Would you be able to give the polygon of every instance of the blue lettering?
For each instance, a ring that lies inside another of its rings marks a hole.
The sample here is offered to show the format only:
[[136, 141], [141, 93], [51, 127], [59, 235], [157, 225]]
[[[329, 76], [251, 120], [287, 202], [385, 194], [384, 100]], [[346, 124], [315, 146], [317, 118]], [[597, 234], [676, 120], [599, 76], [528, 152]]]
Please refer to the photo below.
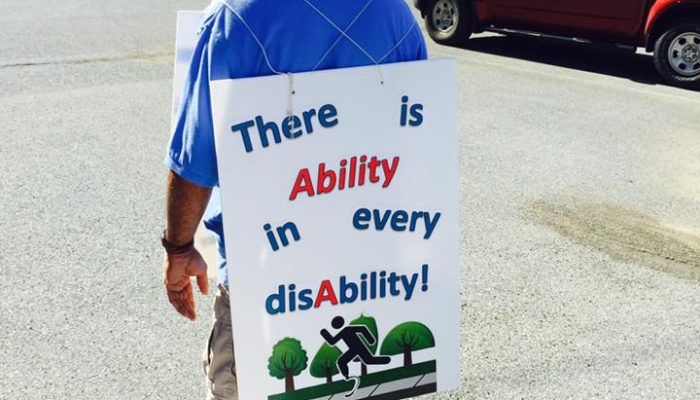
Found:
[[422, 125], [424, 118], [422, 114], [423, 106], [422, 104], [415, 104], [411, 106], [410, 110], [411, 120], [410, 119], [409, 123], [411, 126], [416, 127]]
[[408, 220], [408, 212], [401, 210], [397, 210], [393, 215], [391, 221], [391, 228], [395, 231], [403, 231], [406, 229], [405, 225]]
[[408, 109], [407, 104], [409, 100], [408, 96], [403, 96], [401, 100], [402, 104], [401, 107], [400, 122], [400, 126], [404, 127], [406, 125]]
[[430, 217], [430, 213], [425, 213], [425, 220], [426, 232], [424, 236], [424, 239], [429, 239], [439, 220], [441, 215], [439, 212], [434, 215], [434, 217], [431, 221]]
[[380, 210], [375, 209], [374, 211], [373, 209], [373, 215], [375, 223], [375, 226], [376, 230], [381, 231], [383, 230], [389, 220], [392, 213], [392, 211], [390, 210], [386, 210], [383, 216], [384, 217], [380, 216]]
[[272, 121], [265, 121], [262, 115], [258, 115], [254, 119], [233, 125], [230, 129], [234, 132], [240, 132], [245, 151], [248, 153], [254, 150], [253, 144], [251, 138], [251, 128], [255, 126], [257, 127], [260, 145], [263, 149], [269, 147], [271, 142], [278, 144], [282, 142], [282, 136], [288, 139], [294, 139], [303, 136], [304, 132], [311, 135], [314, 131], [314, 117], [318, 120], [318, 124], [324, 128], [330, 128], [339, 124], [338, 111], [334, 105], [330, 104], [325, 104], [319, 108], [318, 113], [316, 109], [312, 109], [302, 112], [301, 117], [294, 115], [288, 116], [281, 120], [280, 125]]
[[[285, 294], [285, 286], [281, 284], [278, 288], [278, 293], [273, 294], [268, 297], [266, 301], [266, 309], [269, 315], [273, 315], [285, 313], [286, 309]], [[277, 303], [276, 307], [274, 303]]]
[[313, 291], [310, 289], [305, 289], [299, 292], [299, 305], [298, 309], [303, 311], [312, 308], [313, 304], [313, 300], [312, 295]]
[[[358, 295], [358, 288], [357, 284], [353, 283], [348, 283], [346, 277], [342, 276], [340, 279], [340, 304], [353, 303], [357, 299]], [[348, 291], [351, 293], [348, 295]]]
[[371, 214], [369, 210], [365, 208], [361, 208], [356, 211], [353, 217], [353, 225], [356, 229], [361, 230], [365, 230], [369, 228], [369, 224], [364, 222], [369, 222], [372, 218]]
[[336, 107], [330, 104], [326, 104], [319, 109], [319, 113], [318, 117], [320, 125], [325, 128], [329, 128], [338, 125], [338, 119], [336, 118], [338, 114]]
[[264, 148], [269, 146], [269, 142], [267, 134], [268, 131], [271, 131], [273, 136], [274, 143], [280, 143], [281, 139], [279, 129], [276, 123], [272, 122], [265, 122], [261, 116], [257, 116], [255, 119], [262, 147]]
[[247, 121], [242, 123], [235, 125], [231, 127], [232, 132], [240, 131], [246, 152], [252, 152], [253, 149], [248, 129], [254, 125], [254, 121]]
[[414, 232], [423, 226], [423, 238], [427, 240], [431, 237], [434, 231], [437, 226], [441, 216], [440, 212], [433, 213], [425, 211], [414, 211], [410, 212], [403, 210], [382, 210], [376, 209], [360, 208], [353, 214], [353, 226], [359, 230], [366, 230], [373, 226], [376, 231], [383, 231], [388, 224], [394, 232], [401, 232], [405, 231]]
[[316, 116], [316, 111], [315, 109], [311, 109], [302, 113], [306, 132], [309, 134], [313, 133], [314, 130], [312, 120], [313, 117]]
[[298, 137], [302, 135], [303, 133], [301, 129], [301, 120], [296, 116], [289, 116], [284, 119], [282, 125], [283, 133], [285, 137], [289, 139], [293, 139]]

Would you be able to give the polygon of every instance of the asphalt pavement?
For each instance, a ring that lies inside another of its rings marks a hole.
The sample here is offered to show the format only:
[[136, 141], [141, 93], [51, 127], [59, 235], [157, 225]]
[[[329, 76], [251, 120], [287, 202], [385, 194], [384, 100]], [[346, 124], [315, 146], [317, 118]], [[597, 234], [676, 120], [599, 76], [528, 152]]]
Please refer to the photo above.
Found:
[[[460, 107], [463, 384], [458, 392], [429, 396], [425, 399], [700, 399], [700, 119], [700, 93], [661, 85], [648, 54], [629, 54], [573, 43], [482, 34], [461, 49], [429, 44], [431, 57], [455, 57], [459, 62]], [[0, 3], [0, 301], [0, 399], [197, 399], [205, 393], [200, 358], [210, 323], [212, 297], [197, 296], [199, 319], [192, 324], [177, 316], [166, 301], [161, 282], [162, 253], [158, 239], [163, 228], [164, 156], [168, 137], [176, 9], [203, 8], [203, 1], [68, 0], [55, 5], [36, 1], [5, 0]]]

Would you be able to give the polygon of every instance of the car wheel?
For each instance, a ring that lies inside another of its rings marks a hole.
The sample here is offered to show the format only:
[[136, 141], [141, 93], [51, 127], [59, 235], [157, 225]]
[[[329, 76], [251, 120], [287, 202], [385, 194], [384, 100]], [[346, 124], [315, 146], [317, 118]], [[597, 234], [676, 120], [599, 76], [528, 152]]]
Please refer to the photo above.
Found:
[[694, 88], [700, 88], [700, 23], [680, 23], [663, 33], [656, 42], [654, 58], [656, 67], [660, 74], [668, 83], [679, 86]]
[[426, 28], [430, 37], [438, 43], [449, 45], [459, 45], [465, 43], [472, 32], [473, 8], [467, 4], [467, 0], [428, 0], [425, 12], [425, 20]]

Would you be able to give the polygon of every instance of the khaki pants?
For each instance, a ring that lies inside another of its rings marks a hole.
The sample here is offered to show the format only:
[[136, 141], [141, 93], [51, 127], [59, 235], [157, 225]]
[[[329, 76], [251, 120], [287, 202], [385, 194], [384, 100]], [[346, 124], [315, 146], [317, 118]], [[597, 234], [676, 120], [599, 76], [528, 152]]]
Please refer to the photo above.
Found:
[[209, 339], [203, 355], [203, 365], [208, 387], [207, 400], [238, 400], [231, 322], [229, 296], [227, 287], [219, 285], [219, 292], [215, 299], [214, 310], [214, 318]]

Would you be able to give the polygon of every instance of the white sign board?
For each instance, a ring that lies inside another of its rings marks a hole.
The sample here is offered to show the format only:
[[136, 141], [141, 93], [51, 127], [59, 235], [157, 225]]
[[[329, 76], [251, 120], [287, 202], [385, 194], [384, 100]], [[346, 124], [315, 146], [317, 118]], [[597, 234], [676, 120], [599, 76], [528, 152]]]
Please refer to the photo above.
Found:
[[241, 400], [294, 400], [342, 398], [365, 399], [400, 399], [458, 387], [460, 379], [458, 217], [457, 101], [454, 63], [451, 59], [375, 66], [295, 74], [292, 81], [285, 75], [211, 82], [212, 102], [226, 242], [239, 395]]

